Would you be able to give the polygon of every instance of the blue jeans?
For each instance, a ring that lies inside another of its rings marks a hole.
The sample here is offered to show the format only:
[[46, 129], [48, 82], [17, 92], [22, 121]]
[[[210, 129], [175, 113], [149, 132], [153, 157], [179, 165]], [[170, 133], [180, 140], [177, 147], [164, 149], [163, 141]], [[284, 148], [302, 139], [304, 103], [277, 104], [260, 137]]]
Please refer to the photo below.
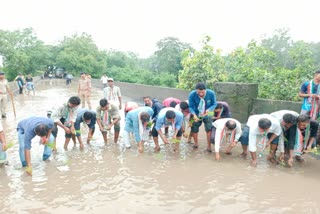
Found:
[[[247, 126], [246, 125], [243, 129], [243, 131], [241, 137], [239, 138], [239, 142], [240, 141], [242, 145], [249, 145], [249, 134], [250, 128]], [[270, 143], [273, 144], [278, 145], [279, 140], [279, 136], [278, 136]], [[269, 140], [270, 138], [271, 137], [273, 133], [268, 133], [267, 136]]]
[[6, 151], [3, 151], [2, 148], [2, 142], [0, 142], [0, 164], [5, 163], [6, 163], [7, 157]]
[[[25, 137], [21, 130], [18, 130], [19, 149], [19, 154], [21, 162], [23, 167], [26, 167], [27, 165], [25, 158], [25, 146], [24, 137]], [[47, 160], [51, 155], [52, 153], [52, 149], [46, 145], [44, 145], [43, 158], [43, 160]], [[51, 133], [50, 137], [49, 142], [50, 143], [54, 142], [54, 137]]]

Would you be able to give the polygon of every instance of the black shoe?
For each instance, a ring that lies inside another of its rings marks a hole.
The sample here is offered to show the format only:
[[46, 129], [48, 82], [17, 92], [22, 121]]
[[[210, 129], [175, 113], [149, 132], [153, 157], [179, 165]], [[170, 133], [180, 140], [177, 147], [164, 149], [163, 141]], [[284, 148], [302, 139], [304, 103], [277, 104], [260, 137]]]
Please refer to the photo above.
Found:
[[2, 115], [2, 118], [6, 118], [6, 115]]

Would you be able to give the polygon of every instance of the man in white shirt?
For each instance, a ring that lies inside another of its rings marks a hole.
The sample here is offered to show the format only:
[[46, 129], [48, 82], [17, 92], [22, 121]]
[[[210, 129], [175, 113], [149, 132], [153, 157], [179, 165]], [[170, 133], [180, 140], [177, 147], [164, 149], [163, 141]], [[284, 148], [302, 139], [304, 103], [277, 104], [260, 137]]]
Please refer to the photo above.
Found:
[[108, 79], [107, 75], [105, 74], [104, 73], [100, 80], [102, 82], [103, 86], [103, 88], [107, 87]]
[[[275, 154], [277, 149], [279, 150], [281, 154], [279, 158], [280, 161], [284, 161], [284, 154], [286, 150], [289, 156], [288, 162], [288, 166], [292, 167], [293, 163], [294, 151], [293, 147], [294, 147], [296, 135], [296, 127], [295, 125], [297, 121], [298, 113], [293, 111], [287, 110], [282, 110], [271, 113], [270, 115], [274, 117], [278, 120], [280, 124], [282, 129], [282, 133], [280, 136], [278, 145], [274, 144], [271, 145], [270, 153], [268, 157], [268, 159], [275, 159]], [[285, 141], [286, 138], [286, 143]]]
[[120, 88], [116, 86], [114, 86], [114, 82], [113, 78], [108, 78], [108, 87], [104, 88], [104, 99], [105, 97], [108, 101], [109, 102], [118, 106], [119, 108], [120, 111], [122, 107], [122, 102]]
[[225, 152], [227, 154], [231, 154], [231, 149], [237, 144], [242, 133], [241, 126], [240, 122], [238, 120], [231, 118], [223, 118], [215, 121], [213, 124], [211, 139], [211, 143], [215, 144], [215, 152], [216, 160], [220, 160], [220, 147], [223, 143], [227, 143], [229, 145], [228, 146]]
[[265, 148], [266, 148], [272, 143], [278, 144], [280, 134], [282, 133], [282, 129], [278, 120], [272, 116], [268, 114], [261, 114], [259, 115], [254, 115], [250, 116], [247, 122], [246, 127], [244, 127], [242, 135], [239, 140], [241, 142], [243, 150], [242, 157], [247, 155], [248, 146], [249, 146], [249, 150], [251, 154], [252, 160], [252, 165], [255, 166], [257, 165], [257, 157], [256, 153], [258, 149], [259, 155], [263, 154]]

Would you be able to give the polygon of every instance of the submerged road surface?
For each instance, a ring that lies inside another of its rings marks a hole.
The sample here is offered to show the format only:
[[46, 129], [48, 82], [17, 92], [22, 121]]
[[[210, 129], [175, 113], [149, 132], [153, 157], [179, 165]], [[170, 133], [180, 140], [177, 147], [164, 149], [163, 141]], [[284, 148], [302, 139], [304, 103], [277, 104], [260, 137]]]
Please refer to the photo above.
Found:
[[[136, 213], [235, 213], [320, 213], [319, 195], [318, 190], [320, 182], [320, 162], [306, 154], [307, 162], [303, 165], [296, 163], [293, 168], [285, 168], [281, 166], [274, 166], [267, 163], [264, 158], [259, 159], [257, 169], [250, 166], [250, 160], [244, 160], [239, 157], [240, 148], [235, 149], [231, 156], [222, 155], [220, 162], [214, 161], [214, 154], [205, 153], [205, 142], [202, 136], [201, 147], [195, 152], [191, 146], [182, 142], [180, 152], [175, 154], [170, 146], [162, 146], [160, 153], [154, 154], [152, 140], [146, 146], [145, 153], [139, 154], [135, 145], [127, 151], [121, 145], [124, 139], [120, 138], [120, 145], [114, 145], [112, 132], [109, 137], [109, 144], [105, 145], [97, 128], [91, 146], [86, 145], [83, 152], [79, 151], [79, 147], [70, 142], [68, 151], [63, 151], [64, 135], [60, 128], [57, 145], [58, 151], [46, 162], [41, 161], [43, 146], [38, 145], [36, 138], [32, 150], [33, 176], [28, 176], [22, 168], [19, 160], [16, 127], [17, 122], [22, 118], [33, 115], [39, 115], [46, 116], [46, 111], [67, 101], [68, 97], [77, 93], [75, 81], [68, 88], [63, 80], [45, 80], [38, 84], [36, 90], [36, 96], [29, 96], [25, 95], [16, 97], [17, 118], [13, 120], [13, 114], [9, 104], [8, 118], [1, 121], [5, 129], [7, 141], [15, 143], [14, 147], [8, 150], [9, 165], [0, 168], [0, 213]], [[94, 110], [103, 94], [101, 89], [93, 89], [92, 103]], [[87, 131], [83, 126], [83, 133]], [[122, 125], [124, 120], [122, 116]]]

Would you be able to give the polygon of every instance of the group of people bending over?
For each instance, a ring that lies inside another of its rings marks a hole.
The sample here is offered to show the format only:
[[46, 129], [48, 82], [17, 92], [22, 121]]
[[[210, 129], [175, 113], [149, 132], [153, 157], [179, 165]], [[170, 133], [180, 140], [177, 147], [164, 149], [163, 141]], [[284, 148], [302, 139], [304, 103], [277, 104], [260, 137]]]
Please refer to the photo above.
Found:
[[[253, 166], [257, 165], [257, 157], [263, 155], [267, 148], [270, 148], [267, 159], [274, 163], [286, 161], [287, 166], [292, 166], [295, 158], [299, 161], [304, 160], [300, 157], [314, 145], [319, 123], [305, 114], [300, 115], [296, 112], [284, 110], [269, 114], [251, 115], [243, 129], [239, 121], [231, 117], [230, 108], [226, 102], [217, 102], [215, 92], [206, 88], [205, 84], [200, 82], [196, 84], [195, 90], [191, 91], [187, 101], [181, 101], [175, 98], [165, 99], [162, 104], [155, 99], [144, 97], [144, 107], [132, 102], [127, 102], [124, 108], [125, 113], [124, 144], [127, 149], [131, 147], [130, 133], [133, 133], [134, 139], [138, 146], [139, 153], [144, 151], [144, 144], [152, 135], [155, 146], [155, 152], [160, 152], [159, 136], [164, 144], [174, 143], [174, 151], [178, 151], [182, 136], [190, 141], [193, 139], [193, 149], [199, 149], [198, 135], [200, 126], [203, 122], [207, 143], [207, 152], [212, 152], [212, 144], [214, 144], [214, 151], [216, 160], [220, 160], [220, 149], [225, 146], [224, 153], [231, 154], [232, 148], [240, 142], [243, 150], [241, 156], [246, 157], [250, 151]], [[80, 127], [82, 123], [89, 128], [86, 143], [90, 144], [97, 123], [105, 143], [109, 142], [107, 132], [114, 128], [114, 143], [118, 142], [120, 130], [120, 119], [119, 104], [110, 102], [105, 98], [101, 99], [95, 112], [86, 108], [78, 109], [81, 99], [77, 96], [72, 96], [67, 102], [47, 113], [47, 117], [34, 116], [21, 120], [17, 126], [20, 159], [28, 174], [32, 174], [31, 157], [30, 152], [32, 139], [36, 136], [40, 136], [40, 143], [44, 145], [43, 160], [47, 160], [56, 148], [56, 140], [58, 132], [58, 126], [64, 130], [65, 134], [64, 149], [68, 149], [69, 142], [72, 138], [74, 145], [78, 139], [80, 150], [84, 148]], [[6, 156], [6, 149], [8, 148], [2, 128], [0, 126], [0, 140], [2, 145], [0, 149], [0, 157]], [[168, 127], [172, 127], [173, 135], [168, 135]], [[279, 156], [275, 157], [278, 150]]]

